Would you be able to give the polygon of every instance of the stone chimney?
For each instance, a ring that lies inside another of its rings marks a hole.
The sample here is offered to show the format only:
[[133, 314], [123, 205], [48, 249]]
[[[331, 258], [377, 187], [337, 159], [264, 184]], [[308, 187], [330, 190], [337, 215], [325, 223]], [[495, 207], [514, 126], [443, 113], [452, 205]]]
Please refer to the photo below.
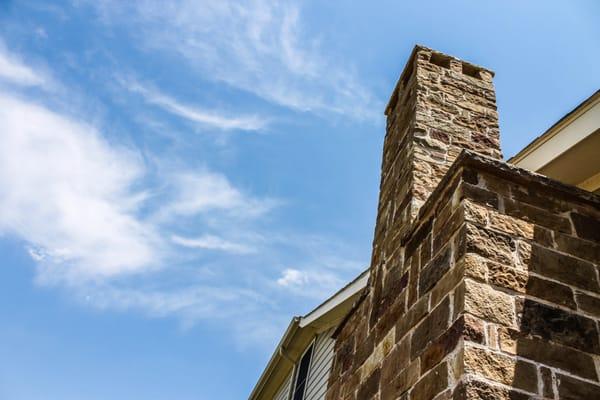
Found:
[[335, 357], [328, 381], [327, 400], [433, 400], [600, 399], [600, 216], [600, 197], [502, 162], [492, 72], [423, 47], [415, 47], [385, 112], [388, 118], [384, 149], [380, 193], [369, 284], [362, 296], [335, 332]]
[[396, 240], [406, 233], [419, 209], [436, 187], [463, 148], [501, 160], [498, 118], [492, 71], [424, 47], [416, 45], [402, 73], [385, 111], [387, 118], [387, 130], [384, 143], [378, 212], [374, 241], [372, 270], [398, 246]]

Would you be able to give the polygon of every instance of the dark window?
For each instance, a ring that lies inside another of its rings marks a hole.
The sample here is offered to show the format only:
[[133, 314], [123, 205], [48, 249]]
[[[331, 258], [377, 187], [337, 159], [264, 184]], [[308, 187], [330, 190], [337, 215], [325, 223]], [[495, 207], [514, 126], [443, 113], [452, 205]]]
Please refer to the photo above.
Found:
[[292, 400], [303, 400], [304, 396], [305, 388], [312, 354], [313, 346], [311, 345], [306, 351], [302, 357], [297, 367], [296, 377], [295, 382], [293, 395]]

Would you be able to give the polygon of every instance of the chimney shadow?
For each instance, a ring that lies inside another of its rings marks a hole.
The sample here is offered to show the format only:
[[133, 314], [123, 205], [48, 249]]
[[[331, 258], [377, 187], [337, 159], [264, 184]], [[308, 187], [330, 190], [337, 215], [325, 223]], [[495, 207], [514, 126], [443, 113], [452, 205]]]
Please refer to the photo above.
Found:
[[509, 398], [517, 400], [532, 398], [528, 393], [534, 394], [533, 398], [548, 399], [600, 399], [600, 391], [598, 371], [600, 350], [599, 324], [600, 296], [596, 258], [600, 251], [598, 244], [564, 233], [534, 225], [533, 237], [530, 241], [518, 239], [516, 247], [518, 273], [525, 277], [521, 293], [516, 295], [516, 315], [517, 329], [498, 327], [497, 337], [499, 350], [516, 356]]

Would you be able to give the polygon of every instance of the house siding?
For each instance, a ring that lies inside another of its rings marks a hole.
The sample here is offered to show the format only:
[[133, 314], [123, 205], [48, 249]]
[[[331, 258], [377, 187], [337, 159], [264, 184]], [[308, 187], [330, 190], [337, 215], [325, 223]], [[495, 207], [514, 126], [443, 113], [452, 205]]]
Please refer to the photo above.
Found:
[[307, 400], [320, 400], [325, 399], [327, 389], [328, 379], [331, 368], [334, 355], [334, 341], [331, 337], [334, 327], [332, 329], [319, 334], [315, 340], [313, 353], [304, 399]]
[[274, 395], [274, 400], [287, 400], [289, 399], [289, 395], [290, 389], [292, 382], [292, 375], [293, 375], [290, 371], [290, 373], [287, 377], [275, 396]]

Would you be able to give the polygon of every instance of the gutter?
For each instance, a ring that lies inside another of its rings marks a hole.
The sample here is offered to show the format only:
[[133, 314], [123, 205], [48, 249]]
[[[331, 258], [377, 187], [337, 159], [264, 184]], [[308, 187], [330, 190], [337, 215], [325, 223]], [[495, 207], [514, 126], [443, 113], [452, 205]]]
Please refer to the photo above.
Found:
[[299, 323], [302, 317], [294, 316], [289, 325], [271, 357], [266, 367], [258, 380], [249, 397], [249, 400], [259, 399], [266, 383], [268, 383], [271, 376], [283, 359], [289, 362], [293, 365], [294, 361], [290, 358], [285, 349], [300, 328]]

